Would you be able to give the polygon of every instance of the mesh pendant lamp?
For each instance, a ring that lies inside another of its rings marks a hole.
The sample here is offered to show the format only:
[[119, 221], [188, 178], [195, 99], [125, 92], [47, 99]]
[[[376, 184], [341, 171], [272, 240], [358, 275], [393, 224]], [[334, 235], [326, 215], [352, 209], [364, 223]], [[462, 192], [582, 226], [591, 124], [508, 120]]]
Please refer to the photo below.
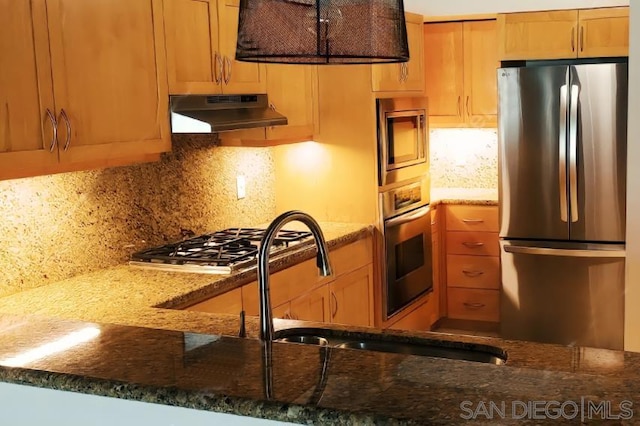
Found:
[[355, 64], [405, 62], [409, 60], [409, 56], [403, 0], [240, 0], [238, 36], [236, 59], [240, 61], [255, 62], [302, 64]]

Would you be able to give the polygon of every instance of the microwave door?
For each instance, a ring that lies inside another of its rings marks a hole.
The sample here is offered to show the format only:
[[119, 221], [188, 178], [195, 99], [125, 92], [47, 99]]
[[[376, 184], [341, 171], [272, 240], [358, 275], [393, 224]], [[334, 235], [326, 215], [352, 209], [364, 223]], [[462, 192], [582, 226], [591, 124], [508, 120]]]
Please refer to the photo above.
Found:
[[406, 113], [398, 113], [388, 114], [386, 119], [387, 139], [387, 160], [386, 169], [389, 171], [416, 164], [425, 161], [425, 152], [422, 133], [422, 115], [418, 113], [404, 112]]

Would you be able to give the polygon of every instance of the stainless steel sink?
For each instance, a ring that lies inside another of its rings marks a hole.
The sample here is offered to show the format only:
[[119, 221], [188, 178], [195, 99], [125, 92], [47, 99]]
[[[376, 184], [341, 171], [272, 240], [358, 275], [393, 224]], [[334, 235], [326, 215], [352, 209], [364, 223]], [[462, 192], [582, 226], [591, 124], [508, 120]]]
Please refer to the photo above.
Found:
[[507, 357], [506, 353], [500, 348], [486, 345], [430, 339], [412, 339], [408, 342], [406, 337], [389, 335], [380, 336], [376, 334], [340, 332], [334, 330], [317, 328], [307, 329], [291, 329], [278, 331], [275, 336], [277, 342], [309, 344], [339, 348], [403, 354], [461, 360], [502, 365], [506, 363]]

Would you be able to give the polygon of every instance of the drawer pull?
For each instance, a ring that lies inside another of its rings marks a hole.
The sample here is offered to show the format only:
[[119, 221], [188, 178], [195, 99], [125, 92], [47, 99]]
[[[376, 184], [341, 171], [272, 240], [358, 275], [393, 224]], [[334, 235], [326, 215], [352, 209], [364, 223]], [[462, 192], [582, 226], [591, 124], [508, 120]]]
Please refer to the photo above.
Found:
[[482, 242], [464, 242], [462, 243], [465, 247], [470, 248], [478, 248], [484, 246], [484, 243]]
[[468, 308], [471, 309], [480, 309], [486, 306], [482, 303], [472, 303], [464, 302], [463, 305]]
[[463, 222], [466, 223], [474, 224], [477, 223], [484, 223], [484, 220], [482, 219], [462, 219]]
[[463, 270], [462, 270], [462, 272], [466, 275], [470, 277], [478, 277], [484, 274], [484, 272], [482, 271]]

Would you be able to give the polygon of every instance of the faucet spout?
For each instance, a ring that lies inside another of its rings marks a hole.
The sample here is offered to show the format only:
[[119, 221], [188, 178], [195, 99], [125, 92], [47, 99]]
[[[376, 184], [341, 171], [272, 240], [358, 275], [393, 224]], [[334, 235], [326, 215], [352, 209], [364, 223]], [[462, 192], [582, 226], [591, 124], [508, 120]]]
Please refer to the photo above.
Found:
[[269, 289], [269, 257], [270, 249], [279, 230], [286, 224], [293, 221], [298, 221], [303, 223], [308, 227], [312, 234], [318, 251], [317, 256], [316, 263], [322, 276], [326, 276], [331, 275], [332, 269], [329, 260], [328, 250], [324, 236], [317, 222], [309, 215], [300, 211], [290, 211], [282, 214], [272, 221], [265, 233], [261, 243], [258, 255], [258, 261], [257, 276], [260, 295], [260, 339], [263, 341], [272, 341], [274, 333], [273, 320]]

